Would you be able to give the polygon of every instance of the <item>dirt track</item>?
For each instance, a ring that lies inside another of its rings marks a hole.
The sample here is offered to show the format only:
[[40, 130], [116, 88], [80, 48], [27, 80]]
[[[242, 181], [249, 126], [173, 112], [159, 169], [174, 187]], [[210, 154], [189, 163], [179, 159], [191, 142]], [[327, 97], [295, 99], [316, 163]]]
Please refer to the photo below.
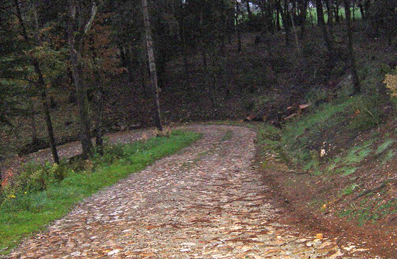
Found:
[[[243, 127], [221, 126], [191, 126], [190, 129], [205, 133], [203, 139], [174, 155], [160, 160], [140, 173], [134, 174], [119, 183], [100, 192], [84, 201], [65, 217], [55, 222], [44, 232], [25, 240], [22, 245], [10, 254], [10, 258], [375, 258], [366, 255], [365, 250], [359, 249], [353, 245], [340, 247], [335, 240], [313, 235], [305, 235], [292, 226], [280, 224], [279, 220], [283, 212], [271, 205], [269, 192], [264, 175], [252, 168], [255, 150], [255, 133]], [[131, 140], [139, 137], [129, 132]]]

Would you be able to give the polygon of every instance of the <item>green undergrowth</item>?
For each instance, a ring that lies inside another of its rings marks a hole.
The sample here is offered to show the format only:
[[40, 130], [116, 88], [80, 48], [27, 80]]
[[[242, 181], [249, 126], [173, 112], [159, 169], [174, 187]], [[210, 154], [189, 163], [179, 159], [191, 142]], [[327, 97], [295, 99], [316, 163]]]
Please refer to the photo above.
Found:
[[60, 166], [44, 165], [45, 166], [31, 165], [2, 192], [2, 202], [0, 206], [0, 254], [6, 254], [19, 243], [22, 237], [43, 229], [50, 222], [65, 215], [77, 202], [105, 187], [113, 184], [132, 173], [137, 172], [161, 158], [174, 153], [189, 145], [201, 137], [198, 133], [179, 131], [173, 131], [169, 138], [165, 137], [152, 138], [145, 141], [140, 141], [127, 145], [107, 146], [103, 156], [95, 155], [92, 160], [76, 161], [70, 164], [63, 160]]
[[[387, 101], [387, 97], [378, 95], [372, 96], [363, 94], [352, 97], [340, 98], [332, 102], [316, 107], [312, 107], [310, 111], [306, 114], [298, 117], [294, 120], [287, 122], [282, 132], [281, 143], [286, 150], [294, 164], [306, 167], [305, 169], [315, 169], [310, 164], [316, 165], [316, 160], [325, 160], [319, 158], [327, 155], [331, 151], [342, 144], [337, 142], [344, 142], [347, 146], [341, 148], [340, 152], [347, 150], [346, 156], [340, 161], [334, 161], [337, 163], [341, 162], [344, 164], [350, 165], [359, 163], [371, 153], [374, 151], [371, 146], [374, 141], [370, 141], [359, 146], [355, 146], [354, 142], [358, 135], [369, 130], [379, 128], [382, 124], [386, 116], [383, 107]], [[394, 141], [390, 140], [378, 148], [377, 154], [383, 153]], [[321, 154], [322, 148], [325, 153]], [[345, 136], [343, 140], [340, 136]], [[377, 140], [375, 136], [372, 140]]]
[[[312, 208], [322, 212], [337, 202], [338, 206], [332, 207], [332, 212], [349, 220], [354, 220], [359, 225], [363, 225], [369, 222], [376, 222], [391, 214], [397, 213], [397, 202], [385, 191], [391, 188], [387, 186], [380, 188], [377, 180], [382, 178], [380, 171], [385, 169], [385, 164], [392, 161], [396, 153], [395, 133], [384, 130], [386, 120], [392, 114], [393, 110], [386, 114], [385, 109], [389, 104], [390, 99], [386, 96], [375, 94], [363, 94], [350, 97], [347, 93], [333, 101], [318, 106], [312, 105], [305, 113], [285, 122], [282, 131], [268, 124], [258, 131], [258, 144], [263, 147], [260, 151], [267, 154], [273, 152], [272, 156], [288, 165], [291, 171], [280, 177], [282, 186], [290, 188], [301, 189], [301, 186], [312, 186], [315, 198], [311, 196], [299, 198], [306, 199], [306, 204], [311, 204]], [[264, 157], [261, 163], [263, 168], [271, 164]], [[362, 194], [367, 191], [372, 196], [371, 200]], [[287, 186], [286, 179], [292, 179], [292, 186]], [[316, 100], [316, 94], [311, 93], [310, 98]], [[374, 197], [380, 197], [375, 203]], [[384, 194], [379, 192], [385, 190]]]
[[[374, 198], [373, 195], [368, 195], [367, 197], [363, 198], [360, 202], [350, 203], [349, 206], [339, 211], [337, 215], [342, 218], [345, 218], [350, 221], [354, 220], [361, 226], [367, 223], [375, 223], [379, 220], [389, 215], [397, 213], [397, 199], [392, 199], [385, 201], [382, 196]], [[347, 194], [353, 193], [353, 190], [346, 189]]]

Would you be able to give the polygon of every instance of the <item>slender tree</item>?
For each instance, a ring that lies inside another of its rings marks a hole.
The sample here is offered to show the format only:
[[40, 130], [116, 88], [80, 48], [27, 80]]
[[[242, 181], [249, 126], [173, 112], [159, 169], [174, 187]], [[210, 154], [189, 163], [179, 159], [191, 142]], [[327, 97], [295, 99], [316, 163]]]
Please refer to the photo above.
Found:
[[252, 12], [250, 6], [250, 1], [248, 0], [246, 0], [246, 7], [248, 15], [248, 18], [251, 19], [252, 17]]
[[283, 26], [285, 30], [285, 37], [286, 45], [289, 46], [290, 44], [290, 40], [291, 22], [291, 15], [289, 9], [289, 0], [284, 0], [283, 6], [282, 8], [281, 1], [282, 0], [278, 0], [276, 6], [280, 13], [282, 18]]
[[351, 18], [350, 3], [348, 0], [344, 0], [344, 4], [346, 16], [346, 27], [348, 42], [348, 56], [352, 75], [354, 90], [353, 94], [355, 94], [360, 93], [361, 89], [360, 88], [360, 84], [356, 67], [354, 54], [353, 45], [353, 38], [351, 24]]
[[303, 0], [303, 3], [299, 6], [301, 6], [301, 24], [300, 37], [299, 35], [300, 40], [303, 40], [305, 36], [306, 23], [307, 17], [307, 11], [309, 0]]
[[93, 147], [91, 139], [91, 124], [88, 111], [89, 107], [87, 96], [87, 90], [83, 80], [83, 73], [82, 69], [81, 56], [83, 49], [83, 41], [87, 33], [91, 28], [98, 10], [98, 5], [94, 0], [92, 3], [89, 18], [85, 19], [84, 11], [85, 11], [81, 1], [73, 0], [69, 0], [69, 10], [68, 33], [68, 40], [71, 66], [72, 70], [74, 84], [75, 84], [78, 106], [80, 125], [80, 138], [82, 145], [83, 153], [83, 157], [86, 158], [92, 155], [93, 151]]
[[235, 14], [235, 24], [237, 33], [238, 43], [238, 52], [241, 52], [242, 48], [241, 37], [241, 27], [239, 22], [240, 8], [239, 2], [236, 0], [235, 3], [236, 8], [235, 9], [236, 13]]
[[[33, 57], [32, 59], [32, 63], [35, 72], [38, 78], [38, 81], [34, 83], [39, 89], [44, 112], [47, 129], [49, 137], [49, 142], [54, 162], [55, 163], [59, 164], [59, 159], [57, 151], [52, 123], [47, 95], [46, 85], [39, 61]], [[18, 19], [21, 30], [22, 36], [27, 44], [35, 46], [40, 46], [41, 42], [39, 34], [39, 30], [37, 8], [37, 1], [33, 1], [33, 10], [34, 18], [33, 16], [34, 26], [34, 35], [35, 39], [31, 40], [28, 34], [24, 19], [22, 15], [21, 9], [18, 0], [14, 0], [14, 4], [16, 11], [16, 15]]]
[[154, 117], [156, 126], [159, 131], [163, 130], [161, 122], [161, 116], [159, 96], [159, 92], [156, 67], [154, 52], [152, 35], [151, 31], [147, 0], [142, 0], [142, 10], [144, 19], [144, 23], [145, 35], [147, 51], [151, 81], [153, 94], [154, 94], [155, 110]]
[[317, 12], [318, 24], [320, 27], [322, 31], [323, 35], [328, 51], [329, 57], [332, 58], [333, 56], [333, 49], [332, 42], [329, 36], [326, 26], [325, 22], [324, 17], [323, 9], [322, 0], [316, 0], [316, 8]]

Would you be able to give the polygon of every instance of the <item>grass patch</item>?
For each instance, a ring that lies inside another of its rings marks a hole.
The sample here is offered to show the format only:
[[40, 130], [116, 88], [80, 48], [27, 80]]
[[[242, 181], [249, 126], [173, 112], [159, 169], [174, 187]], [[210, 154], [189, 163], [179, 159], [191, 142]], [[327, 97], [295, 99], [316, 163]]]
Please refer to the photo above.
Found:
[[395, 141], [394, 139], [388, 139], [380, 145], [378, 147], [375, 153], [376, 155], [380, 155], [381, 154], [385, 151], [396, 142]]
[[354, 149], [353, 147], [343, 160], [344, 163], [348, 165], [356, 164], [361, 162], [362, 161], [370, 154], [372, 150], [371, 148], [367, 148], [361, 149], [363, 147], [355, 147]]
[[333, 103], [329, 103], [317, 108], [315, 113], [308, 113], [305, 117], [295, 121], [286, 125], [285, 129], [283, 131], [283, 137], [284, 141], [288, 139], [294, 139], [304, 134], [306, 131], [315, 129], [321, 127], [330, 127], [336, 124], [339, 121], [332, 120], [330, 119], [339, 113], [344, 112], [348, 106], [352, 104], [355, 98], [351, 98], [345, 102], [338, 104]]
[[343, 190], [342, 189], [342, 194], [345, 195], [349, 195], [353, 193], [354, 193], [354, 192], [358, 187], [359, 189], [359, 185], [354, 183], [350, 185]]
[[344, 176], [348, 176], [355, 173], [357, 169], [358, 168], [352, 167], [354, 168], [343, 168], [342, 170], [342, 174], [340, 175]]
[[0, 254], [7, 254], [11, 249], [17, 245], [22, 238], [29, 235], [34, 232], [44, 229], [47, 224], [54, 220], [63, 216], [79, 201], [105, 187], [113, 184], [124, 178], [130, 174], [141, 170], [155, 161], [165, 156], [170, 155], [189, 145], [200, 138], [201, 134], [181, 131], [174, 131], [169, 138], [164, 137], [158, 138], [153, 138], [146, 141], [141, 141], [128, 145], [119, 145], [106, 148], [104, 157], [94, 156], [89, 166], [79, 172], [72, 169], [66, 171], [65, 178], [61, 181], [54, 181], [45, 186], [45, 189], [40, 191], [26, 190], [21, 189], [7, 194], [3, 193], [3, 200], [0, 206]]
[[392, 160], [395, 155], [395, 150], [389, 150], [389, 152], [388, 150], [382, 158], [381, 161], [382, 161], [382, 165], [383, 165]]

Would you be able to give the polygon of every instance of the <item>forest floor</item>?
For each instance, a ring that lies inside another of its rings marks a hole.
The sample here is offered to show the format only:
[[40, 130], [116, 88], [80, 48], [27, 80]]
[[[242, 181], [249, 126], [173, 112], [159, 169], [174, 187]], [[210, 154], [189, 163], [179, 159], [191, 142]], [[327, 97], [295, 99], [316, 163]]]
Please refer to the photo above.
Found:
[[[349, 242], [347, 233], [329, 235], [302, 228], [286, 223], [289, 216], [288, 210], [279, 206], [269, 185], [269, 180], [258, 167], [255, 162], [256, 147], [255, 143], [256, 133], [244, 127], [206, 125], [186, 126], [187, 129], [205, 133], [203, 138], [175, 155], [160, 160], [139, 173], [133, 174], [128, 178], [86, 199], [65, 217], [55, 222], [45, 231], [28, 238], [10, 254], [8, 258], [210, 258], [381, 258], [370, 254], [369, 249], [364, 243], [353, 243]], [[115, 135], [121, 140], [142, 138], [144, 131]], [[77, 142], [68, 146], [79, 152]]]

